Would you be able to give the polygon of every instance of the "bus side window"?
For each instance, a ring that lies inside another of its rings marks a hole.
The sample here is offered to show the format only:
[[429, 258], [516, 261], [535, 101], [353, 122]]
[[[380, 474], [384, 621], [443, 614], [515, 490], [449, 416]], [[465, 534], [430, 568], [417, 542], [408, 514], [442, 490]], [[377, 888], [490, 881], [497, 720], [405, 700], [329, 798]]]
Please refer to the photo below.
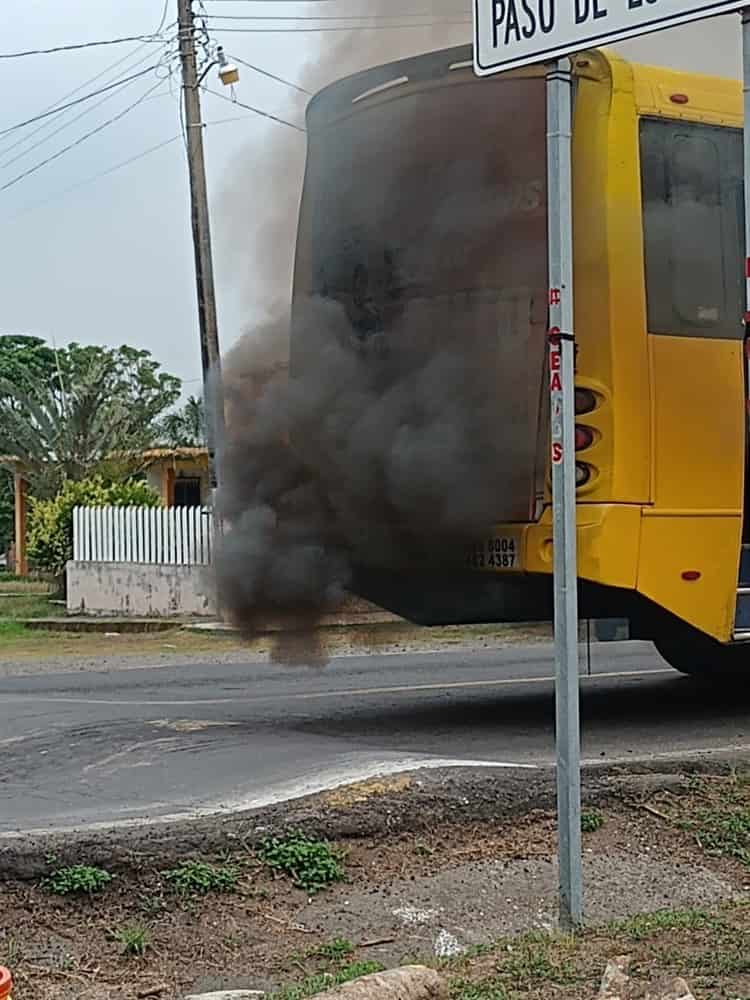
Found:
[[734, 339], [742, 337], [741, 317], [743, 313], [743, 227], [737, 211], [737, 193], [742, 173], [742, 138], [739, 130], [672, 121], [644, 119], [641, 123], [641, 153], [644, 238], [649, 333]]

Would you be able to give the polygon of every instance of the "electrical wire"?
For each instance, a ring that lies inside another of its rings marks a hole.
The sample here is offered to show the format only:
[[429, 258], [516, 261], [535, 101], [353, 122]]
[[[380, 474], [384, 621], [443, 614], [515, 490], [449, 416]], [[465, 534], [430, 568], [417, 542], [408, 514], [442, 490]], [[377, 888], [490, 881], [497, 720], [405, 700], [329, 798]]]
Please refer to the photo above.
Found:
[[306, 133], [306, 129], [302, 127], [270, 113], [261, 110], [218, 92], [203, 86], [200, 89], [213, 96], [229, 102], [252, 112], [258, 115], [294, 129], [302, 133]]
[[160, 63], [156, 63], [126, 78], [116, 81], [53, 110], [49, 110], [17, 124], [0, 130], [0, 137], [5, 135], [67, 109], [71, 108], [124, 84], [128, 83], [145, 75], [158, 67]]
[[311, 96], [311, 92], [297, 84], [276, 75], [256, 65], [250, 63], [233, 54], [227, 54], [230, 59], [256, 72], [292, 88], [306, 95]]
[[0, 59], [9, 59], [40, 55], [46, 55], [61, 52], [126, 43], [135, 41], [148, 43], [162, 40], [153, 36], [128, 36], [119, 38], [90, 42], [70, 44], [43, 49], [30, 50], [8, 53], [0, 53]]
[[[108, 101], [117, 96], [124, 90], [136, 81], [131, 79], [128, 83], [124, 83], [120, 89], [112, 90], [105, 94], [101, 99], [85, 109], [71, 119], [68, 119], [52, 131], [9, 159], [0, 164], [0, 169], [4, 169], [21, 159], [51, 139], [89, 114]], [[9, 153], [18, 146], [24, 144], [35, 135], [55, 124], [54, 119], [48, 119], [31, 132], [6, 149], [5, 154]], [[137, 65], [150, 58], [153, 54], [149, 52]]]
[[[106, 76], [112, 71], [128, 62], [144, 49], [148, 47], [149, 43], [142, 43], [133, 50], [120, 58], [61, 97], [50, 105], [46, 106], [41, 110], [54, 112], [59, 110], [61, 114], [64, 109], [59, 106], [89, 85]], [[10, 151], [26, 141], [30, 137], [47, 127], [49, 123], [45, 122], [11, 145], [6, 147], [6, 153]], [[152, 55], [150, 51], [144, 59], [140, 59], [128, 68], [132, 70]], [[0, 146], [5, 142], [0, 138]]]
[[[95, 174], [81, 180], [57, 192], [50, 196], [25, 207], [12, 215], [4, 217], [3, 221], [8, 222], [62, 198], [79, 189], [89, 185], [138, 161], [180, 140], [182, 136], [178, 133], [165, 140], [146, 149]], [[208, 121], [204, 123], [207, 127], [211, 127], [241, 120], [246, 120], [254, 116], [247, 114]]]
[[172, 137], [150, 147], [96, 174], [90, 176], [65, 188], [46, 198], [36, 202], [5, 219], [9, 221], [54, 201], [58, 200], [62, 197], [121, 169], [179, 140], [181, 135], [177, 134]]
[[0, 192], [5, 191], [30, 175], [52, 162], [90, 138], [121, 119], [137, 107], [162, 84], [163, 80], [157, 80], [156, 84], [148, 90], [134, 102], [109, 119], [102, 123], [45, 159], [41, 161], [4, 184], [0, 185]]
[[465, 20], [413, 23], [390, 25], [377, 24], [373, 25], [361, 24], [338, 27], [264, 28], [227, 28], [217, 25], [214, 30], [226, 33], [310, 33], [343, 32], [385, 30], [390, 30], [394, 31], [407, 29], [441, 27], [456, 25], [470, 25], [474, 22], [470, 19]]
[[465, 12], [459, 11], [453, 11], [447, 12], [442, 16], [433, 11], [422, 11], [413, 13], [375, 14], [325, 15], [275, 15], [271, 14], [259, 15], [225, 15], [211, 14], [207, 16], [213, 21], [222, 20], [241, 21], [328, 21], [393, 20], [403, 18], [429, 18], [435, 16], [451, 17], [460, 16]]
[[155, 36], [160, 34], [164, 27], [168, 13], [170, 0], [164, 0], [164, 4], [162, 14], [159, 25], [154, 33]]

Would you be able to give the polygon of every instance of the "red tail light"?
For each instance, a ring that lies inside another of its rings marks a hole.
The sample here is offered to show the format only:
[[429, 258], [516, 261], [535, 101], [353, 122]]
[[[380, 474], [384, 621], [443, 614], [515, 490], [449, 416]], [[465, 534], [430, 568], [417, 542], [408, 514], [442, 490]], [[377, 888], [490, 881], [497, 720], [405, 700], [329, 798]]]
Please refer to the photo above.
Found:
[[594, 433], [591, 428], [581, 425], [575, 425], [575, 451], [581, 451], [587, 449], [594, 443]]
[[583, 415], [591, 412], [596, 408], [597, 402], [595, 394], [591, 390], [577, 387], [575, 390], [575, 411], [576, 415]]

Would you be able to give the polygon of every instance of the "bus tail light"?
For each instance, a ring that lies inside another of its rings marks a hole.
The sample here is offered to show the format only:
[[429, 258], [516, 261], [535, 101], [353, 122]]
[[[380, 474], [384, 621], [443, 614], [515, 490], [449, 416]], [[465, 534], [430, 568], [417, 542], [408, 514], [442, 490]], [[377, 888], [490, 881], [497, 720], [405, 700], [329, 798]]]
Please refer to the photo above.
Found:
[[576, 487], [580, 488], [586, 485], [591, 478], [592, 472], [591, 467], [585, 464], [586, 463], [576, 463]]
[[575, 424], [575, 452], [581, 451], [591, 447], [594, 441], [594, 432], [591, 428], [581, 425]]
[[595, 410], [597, 403], [596, 396], [591, 390], [584, 388], [576, 387], [575, 392], [575, 415], [582, 415], [590, 413]]

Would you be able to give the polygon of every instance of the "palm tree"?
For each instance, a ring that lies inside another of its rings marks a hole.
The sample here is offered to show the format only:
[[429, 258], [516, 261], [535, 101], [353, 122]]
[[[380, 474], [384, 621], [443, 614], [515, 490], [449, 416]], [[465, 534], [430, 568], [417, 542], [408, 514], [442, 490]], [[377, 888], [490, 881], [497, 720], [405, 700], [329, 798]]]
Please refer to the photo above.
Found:
[[180, 410], [166, 416], [161, 422], [161, 436], [165, 444], [172, 448], [185, 447], [198, 447], [205, 444], [205, 418], [203, 402], [200, 398], [190, 396], [184, 405]]
[[41, 497], [54, 495], [65, 480], [79, 480], [113, 466], [124, 472], [133, 469], [138, 453], [153, 443], [153, 429], [135, 421], [127, 399], [111, 392], [106, 358], [94, 361], [76, 380], [76, 385], [61, 385], [61, 380], [25, 386], [0, 378], [0, 454], [21, 464], [35, 494]]

